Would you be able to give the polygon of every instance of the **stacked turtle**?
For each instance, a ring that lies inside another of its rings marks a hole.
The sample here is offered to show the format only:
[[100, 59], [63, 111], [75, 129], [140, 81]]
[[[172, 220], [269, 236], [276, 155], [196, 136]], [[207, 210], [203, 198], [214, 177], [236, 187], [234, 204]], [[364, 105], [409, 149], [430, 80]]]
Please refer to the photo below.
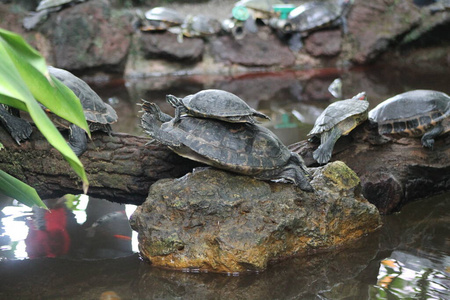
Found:
[[142, 127], [153, 139], [167, 146], [176, 153], [184, 157], [218, 168], [236, 173], [252, 176], [258, 179], [265, 180], [286, 181], [294, 184], [303, 190], [309, 192], [313, 191], [310, 181], [310, 175], [301, 157], [297, 154], [292, 152], [280, 141], [278, 137], [265, 127], [258, 125], [255, 117], [269, 119], [266, 115], [251, 108], [239, 97], [231, 93], [220, 90], [204, 90], [180, 99], [169, 94], [166, 99], [176, 110], [174, 118], [162, 112], [156, 104], [144, 101], [142, 106], [144, 111], [141, 121]]

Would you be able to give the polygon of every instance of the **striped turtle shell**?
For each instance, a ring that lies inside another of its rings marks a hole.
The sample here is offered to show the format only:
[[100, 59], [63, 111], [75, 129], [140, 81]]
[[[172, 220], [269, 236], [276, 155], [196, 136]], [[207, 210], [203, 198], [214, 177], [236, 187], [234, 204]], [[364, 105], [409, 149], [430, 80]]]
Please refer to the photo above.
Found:
[[369, 120], [373, 123], [378, 123], [378, 130], [381, 135], [404, 136], [411, 136], [416, 137], [421, 136], [427, 131], [437, 125], [442, 123], [445, 131], [440, 134], [450, 131], [450, 122], [442, 122], [449, 119], [450, 115], [450, 97], [446, 94], [441, 92], [430, 90], [414, 90], [397, 95], [382, 102], [369, 112]]
[[360, 93], [352, 98], [335, 102], [329, 105], [316, 120], [315, 125], [308, 135], [309, 136], [319, 135], [324, 132], [328, 131], [334, 127], [339, 123], [347, 119], [361, 114], [368, 110], [369, 102], [361, 99], [365, 98], [365, 93]]
[[[50, 74], [54, 76], [70, 89], [71, 89], [80, 100], [83, 108], [86, 120], [89, 122], [101, 125], [108, 125], [116, 122], [118, 118], [114, 109], [108, 104], [103, 101], [89, 86], [86, 82], [65, 70], [49, 66], [48, 69]], [[91, 124], [90, 127], [93, 129]]]

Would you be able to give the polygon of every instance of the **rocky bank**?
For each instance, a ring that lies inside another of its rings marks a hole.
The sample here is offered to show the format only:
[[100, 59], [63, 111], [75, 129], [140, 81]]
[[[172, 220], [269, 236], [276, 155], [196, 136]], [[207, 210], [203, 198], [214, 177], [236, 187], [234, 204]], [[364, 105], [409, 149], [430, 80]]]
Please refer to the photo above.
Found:
[[[401, 65], [415, 64], [431, 68], [447, 68], [450, 64], [450, 42], [447, 34], [450, 24], [450, 11], [431, 13], [429, 7], [418, 7], [411, 1], [376, 0], [368, 2], [356, 0], [348, 15], [348, 34], [344, 35], [339, 28], [322, 29], [311, 34], [304, 40], [305, 48], [295, 53], [267, 26], [261, 26], [256, 34], [248, 33], [244, 39], [238, 40], [226, 33], [200, 38], [185, 38], [181, 44], [172, 33], [155, 33], [141, 32], [133, 26], [137, 19], [135, 9], [124, 9], [114, 1], [102, 0], [91, 0], [51, 14], [47, 20], [33, 31], [27, 32], [22, 28], [22, 21], [27, 12], [16, 4], [0, 4], [0, 26], [21, 34], [45, 56], [50, 64], [80, 73], [91, 71], [117, 72], [131, 78], [176, 74], [231, 74], [289, 69], [338, 68], [369, 64], [380, 60]], [[229, 14], [234, 2], [212, 0], [206, 3], [210, 9], [205, 12], [221, 18]], [[202, 4], [190, 5], [171, 4], [181, 12], [197, 11]], [[151, 7], [141, 7], [144, 11]]]
[[267, 182], [210, 168], [200, 168], [178, 179], [163, 179], [152, 185], [147, 200], [136, 210], [131, 219], [132, 228], [138, 232], [139, 245], [141, 254], [156, 266], [190, 270], [196, 272], [206, 271], [223, 272], [239, 272], [264, 270], [270, 261], [327, 250], [348, 244], [381, 226], [379, 211], [362, 196], [360, 182], [355, 173], [342, 162], [334, 162], [314, 170], [312, 185], [316, 190], [315, 194], [304, 192], [290, 184]]

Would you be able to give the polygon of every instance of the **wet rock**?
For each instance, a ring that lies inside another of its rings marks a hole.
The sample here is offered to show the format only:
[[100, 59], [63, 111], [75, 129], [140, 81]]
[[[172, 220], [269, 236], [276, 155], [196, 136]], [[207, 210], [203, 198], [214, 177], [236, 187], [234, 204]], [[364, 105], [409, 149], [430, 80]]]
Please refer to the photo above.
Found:
[[359, 177], [342, 162], [336, 162], [315, 170], [312, 183], [317, 193], [306, 193], [289, 184], [267, 182], [210, 168], [197, 169], [181, 178], [161, 180], [151, 186], [147, 201], [137, 208], [131, 219], [132, 228], [138, 232], [141, 254], [150, 260], [153, 265], [179, 269], [185, 268], [221, 272], [240, 272], [248, 270], [264, 270], [271, 260], [327, 249], [349, 243], [374, 230], [380, 226], [380, 219], [377, 209], [362, 197]]
[[315, 32], [308, 37], [305, 41], [305, 48], [307, 52], [313, 56], [335, 56], [339, 54], [341, 50], [342, 42], [341, 32], [340, 28], [335, 30], [329, 30], [319, 31]]
[[347, 50], [351, 52], [351, 60], [359, 64], [363, 64], [373, 61], [377, 56], [385, 51], [401, 37], [420, 24], [421, 16], [418, 8], [410, 1], [375, 0], [373, 1], [356, 1], [349, 14], [348, 19], [349, 36], [347, 38]]
[[49, 18], [38, 30], [46, 36], [50, 42], [52, 49], [52, 53], [49, 60], [57, 67], [72, 70], [101, 67], [115, 71], [122, 70], [129, 50], [131, 29], [131, 23], [127, 16], [119, 17], [112, 17], [109, 1], [103, 0], [97, 1], [89, 1], [64, 9], [59, 12], [51, 14]]
[[274, 35], [261, 29], [259, 34], [248, 34], [244, 39], [238, 40], [229, 35], [222, 36], [212, 40], [211, 43], [211, 51], [212, 55], [216, 60], [234, 64], [238, 64], [246, 66], [259, 67], [272, 67], [270, 66], [284, 67], [293, 66], [295, 62], [295, 57], [291, 51]]
[[157, 58], [162, 58], [170, 60], [193, 62], [201, 60], [204, 52], [204, 41], [200, 38], [184, 38], [182, 43], [177, 42], [177, 35], [169, 32], [162, 33], [155, 33], [141, 34], [139, 41], [141, 46], [141, 50], [146, 59]]

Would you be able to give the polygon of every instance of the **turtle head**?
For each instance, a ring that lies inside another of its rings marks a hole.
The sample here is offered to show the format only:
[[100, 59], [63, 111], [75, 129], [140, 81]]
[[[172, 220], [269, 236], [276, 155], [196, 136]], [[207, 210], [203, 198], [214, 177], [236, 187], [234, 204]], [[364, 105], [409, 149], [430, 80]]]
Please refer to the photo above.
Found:
[[352, 96], [352, 100], [366, 100], [367, 102], [367, 97], [366, 92], [362, 91], [364, 92], [362, 92], [358, 94], [353, 97]]
[[167, 95], [166, 97], [166, 101], [174, 107], [177, 108], [175, 107], [183, 106], [183, 103], [181, 98], [176, 97], [172, 95]]

